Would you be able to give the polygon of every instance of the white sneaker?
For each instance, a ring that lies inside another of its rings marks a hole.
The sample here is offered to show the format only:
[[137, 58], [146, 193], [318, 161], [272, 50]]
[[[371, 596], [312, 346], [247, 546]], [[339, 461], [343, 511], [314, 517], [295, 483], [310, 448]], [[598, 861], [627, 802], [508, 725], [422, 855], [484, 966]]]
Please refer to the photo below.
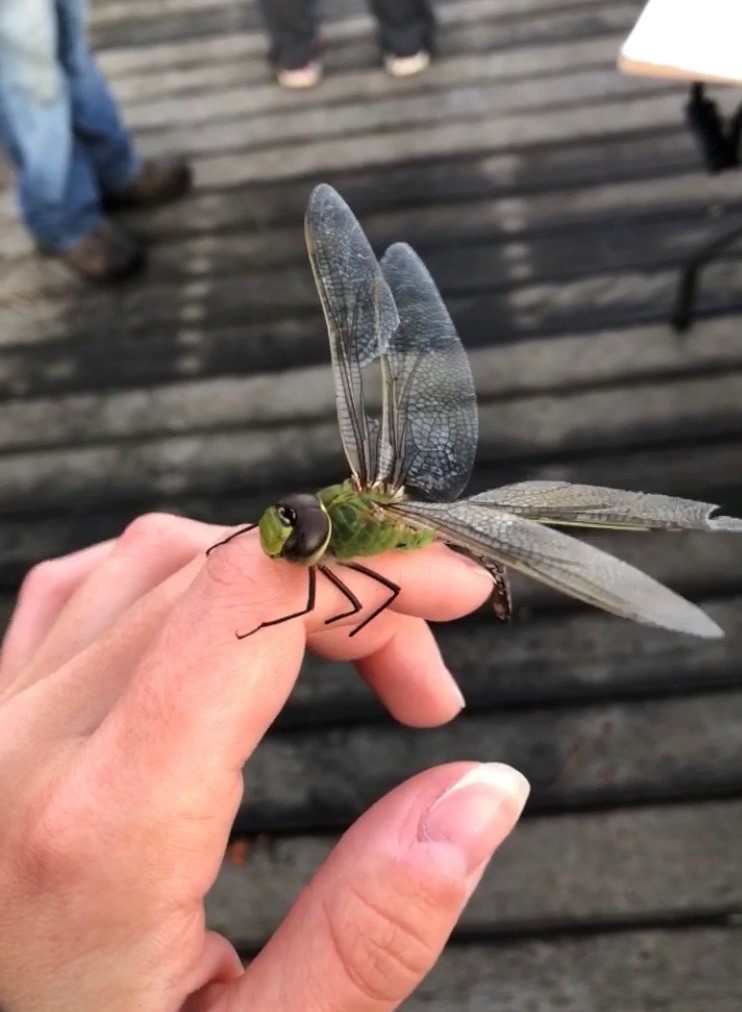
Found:
[[291, 69], [287, 68], [277, 68], [276, 73], [277, 82], [281, 87], [294, 90], [314, 88], [319, 82], [322, 74], [321, 64], [317, 62], [312, 62], [303, 67]]
[[410, 56], [399, 56], [391, 54], [385, 55], [384, 60], [385, 68], [390, 75], [396, 78], [400, 78], [415, 75], [427, 69], [431, 61], [430, 55], [426, 50], [422, 50], [417, 53]]

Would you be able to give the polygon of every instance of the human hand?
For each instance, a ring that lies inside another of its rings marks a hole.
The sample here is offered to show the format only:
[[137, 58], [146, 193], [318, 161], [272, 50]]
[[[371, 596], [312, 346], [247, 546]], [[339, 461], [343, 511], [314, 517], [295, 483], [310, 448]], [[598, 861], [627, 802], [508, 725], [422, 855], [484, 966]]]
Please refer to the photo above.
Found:
[[[137, 519], [119, 538], [40, 565], [26, 579], [6, 637], [0, 664], [0, 1008], [5, 1012], [118, 1012], [227, 1012], [383, 1012], [396, 1008], [432, 966], [493, 851], [513, 827], [527, 796], [526, 780], [505, 766], [459, 763], [425, 771], [384, 797], [347, 832], [259, 956], [244, 970], [230, 943], [205, 929], [203, 900], [218, 872], [242, 790], [241, 769], [284, 704], [295, 680], [306, 646], [330, 658], [352, 660], [395, 716], [408, 724], [431, 725], [453, 718], [463, 703], [424, 619], [449, 620], [476, 608], [491, 590], [485, 572], [441, 546], [376, 558], [373, 566], [403, 586], [396, 604], [351, 640], [352, 620], [325, 628], [323, 620], [348, 606], [337, 589], [320, 577], [315, 612], [240, 641], [234, 633], [303, 606], [307, 571], [266, 558], [254, 533], [236, 539], [204, 559], [204, 550], [222, 537], [222, 529], [182, 518], [153, 515]], [[380, 604], [386, 589], [345, 569], [342, 576], [368, 608]]]

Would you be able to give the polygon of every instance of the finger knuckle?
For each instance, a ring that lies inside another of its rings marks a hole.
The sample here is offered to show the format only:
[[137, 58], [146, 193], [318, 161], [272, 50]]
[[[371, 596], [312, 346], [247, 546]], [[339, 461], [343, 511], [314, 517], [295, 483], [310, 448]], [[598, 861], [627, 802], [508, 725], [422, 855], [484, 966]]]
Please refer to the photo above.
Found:
[[23, 879], [35, 891], [53, 892], [62, 887], [68, 889], [88, 874], [92, 857], [91, 842], [96, 834], [85, 812], [70, 802], [68, 792], [63, 788], [54, 790], [47, 788], [26, 806], [24, 818], [20, 820], [23, 830], [17, 837], [14, 848]]
[[52, 602], [57, 599], [63, 597], [66, 591], [67, 582], [64, 570], [60, 560], [49, 559], [36, 564], [28, 572], [22, 582], [19, 593], [19, 601], [31, 600], [36, 601], [43, 600]]
[[441, 884], [417, 883], [413, 894], [397, 867], [390, 875], [369, 877], [358, 881], [344, 892], [342, 902], [334, 902], [326, 911], [331, 941], [339, 967], [352, 988], [366, 1000], [381, 1003], [397, 1002], [411, 991], [432, 966], [444, 940], [441, 936], [441, 909], [448, 909], [449, 900], [441, 894]]
[[150, 512], [136, 517], [127, 525], [118, 539], [117, 546], [118, 550], [132, 551], [130, 550], [140, 551], [153, 545], [158, 544], [170, 537], [178, 518], [170, 514], [155, 512]]

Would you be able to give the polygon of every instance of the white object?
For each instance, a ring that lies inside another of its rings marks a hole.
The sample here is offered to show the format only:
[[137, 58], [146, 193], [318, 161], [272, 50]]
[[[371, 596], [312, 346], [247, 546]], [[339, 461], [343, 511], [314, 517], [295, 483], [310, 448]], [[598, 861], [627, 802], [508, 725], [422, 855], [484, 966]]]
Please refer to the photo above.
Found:
[[317, 62], [313, 62], [303, 67], [293, 69], [279, 68], [276, 73], [277, 80], [280, 86], [292, 90], [299, 90], [313, 88], [318, 84], [321, 78], [321, 65]]
[[387, 72], [393, 77], [398, 78], [412, 76], [426, 70], [430, 63], [430, 54], [424, 50], [410, 56], [398, 56], [390, 54], [385, 56], [384, 61]]
[[687, 80], [742, 84], [742, 0], [649, 0], [621, 50], [618, 63], [621, 70], [628, 73]]

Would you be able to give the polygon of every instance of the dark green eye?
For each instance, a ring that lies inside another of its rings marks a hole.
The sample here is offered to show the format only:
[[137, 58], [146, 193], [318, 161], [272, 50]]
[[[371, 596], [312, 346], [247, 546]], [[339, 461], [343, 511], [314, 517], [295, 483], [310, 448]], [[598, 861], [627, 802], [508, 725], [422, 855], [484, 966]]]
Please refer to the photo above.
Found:
[[276, 508], [276, 513], [280, 523], [285, 527], [289, 528], [294, 526], [296, 522], [296, 513], [294, 509], [281, 505]]

